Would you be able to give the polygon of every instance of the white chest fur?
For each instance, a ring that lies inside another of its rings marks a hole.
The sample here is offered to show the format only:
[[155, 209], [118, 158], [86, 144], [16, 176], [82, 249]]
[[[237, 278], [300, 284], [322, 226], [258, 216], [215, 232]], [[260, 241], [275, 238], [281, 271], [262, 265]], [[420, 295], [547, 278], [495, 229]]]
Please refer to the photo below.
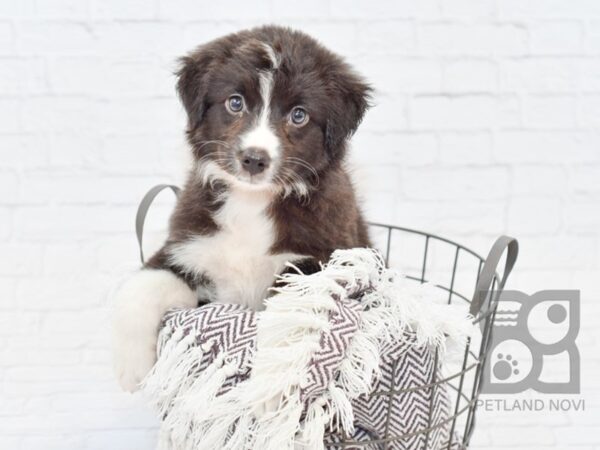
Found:
[[[272, 199], [268, 193], [237, 190], [229, 192], [225, 203], [214, 217], [221, 229], [215, 234], [210, 236], [197, 236], [175, 246], [171, 252], [171, 258], [174, 263], [197, 275], [206, 274], [213, 283], [216, 292], [209, 292], [211, 301], [241, 304], [257, 310], [262, 308], [262, 303], [274, 281], [275, 275], [283, 270], [286, 261], [298, 259], [298, 255], [290, 254], [270, 255], [270, 248], [274, 242], [275, 232], [273, 221], [267, 216], [266, 211]], [[204, 290], [199, 294], [206, 295]]]

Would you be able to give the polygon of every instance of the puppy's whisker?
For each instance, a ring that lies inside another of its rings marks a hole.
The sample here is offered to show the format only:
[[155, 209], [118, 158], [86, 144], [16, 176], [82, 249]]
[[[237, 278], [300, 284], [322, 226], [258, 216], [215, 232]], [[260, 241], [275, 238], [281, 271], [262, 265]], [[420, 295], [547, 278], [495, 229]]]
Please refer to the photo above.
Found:
[[200, 145], [196, 148], [200, 149], [207, 145], [211, 144], [220, 145], [228, 149], [231, 148], [230, 144], [225, 141], [219, 140], [208, 140], [204, 141], [200, 141], [196, 144]]
[[288, 157], [283, 160], [291, 164], [295, 164], [308, 170], [311, 174], [314, 179], [314, 181], [310, 183], [313, 187], [317, 187], [320, 183], [320, 179], [318, 173], [314, 167], [305, 161], [299, 158], [292, 157]]

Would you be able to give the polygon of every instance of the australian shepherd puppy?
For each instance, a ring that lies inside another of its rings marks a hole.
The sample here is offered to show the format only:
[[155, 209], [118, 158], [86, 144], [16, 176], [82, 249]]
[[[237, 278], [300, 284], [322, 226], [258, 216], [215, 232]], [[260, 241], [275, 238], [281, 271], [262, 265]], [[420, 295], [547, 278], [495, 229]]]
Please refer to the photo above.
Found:
[[357, 128], [367, 108], [370, 89], [343, 60], [303, 33], [280, 27], [267, 26], [226, 36], [199, 47], [181, 60], [177, 88], [188, 117], [187, 136], [194, 158], [194, 164], [171, 219], [169, 236], [163, 247], [120, 290], [117, 297], [114, 333], [115, 365], [120, 384], [126, 390], [133, 391], [155, 362], [157, 335], [162, 317], [167, 310], [176, 307], [193, 307], [204, 301], [241, 304], [258, 310], [288, 260], [307, 273], [316, 271], [335, 249], [368, 246], [367, 228], [360, 212], [349, 176], [343, 165], [348, 139]]

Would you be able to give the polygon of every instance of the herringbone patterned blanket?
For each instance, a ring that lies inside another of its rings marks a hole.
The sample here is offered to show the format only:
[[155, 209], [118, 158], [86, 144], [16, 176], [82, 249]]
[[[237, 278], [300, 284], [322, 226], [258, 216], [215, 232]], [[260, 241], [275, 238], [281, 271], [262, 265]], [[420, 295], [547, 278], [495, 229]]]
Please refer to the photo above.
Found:
[[432, 301], [435, 289], [425, 286], [416, 286], [384, 267], [377, 253], [364, 249], [337, 251], [321, 272], [312, 275], [292, 274], [284, 276], [284, 285], [268, 300], [264, 311], [255, 312], [241, 306], [213, 303], [194, 310], [171, 311], [165, 318], [159, 344], [159, 361], [145, 382], [145, 388], [163, 419], [161, 447], [172, 450], [197, 449], [315, 449], [332, 448], [406, 449], [414, 450], [459, 448], [456, 443], [449, 447], [449, 398], [443, 386], [415, 389], [439, 379], [439, 372], [444, 353], [445, 339], [463, 340], [471, 330], [470, 319], [462, 310]]

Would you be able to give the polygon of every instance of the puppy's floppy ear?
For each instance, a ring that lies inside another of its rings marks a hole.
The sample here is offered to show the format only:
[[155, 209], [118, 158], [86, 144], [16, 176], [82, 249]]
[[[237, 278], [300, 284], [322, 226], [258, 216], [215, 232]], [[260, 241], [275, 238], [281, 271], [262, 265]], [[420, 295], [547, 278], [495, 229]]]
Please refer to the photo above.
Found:
[[330, 79], [333, 92], [333, 98], [337, 99], [334, 103], [332, 113], [327, 121], [325, 133], [325, 140], [327, 149], [333, 157], [339, 156], [344, 147], [344, 142], [351, 137], [358, 127], [366, 111], [370, 107], [370, 102], [372, 89], [362, 78], [354, 73], [346, 64], [342, 64], [341, 68], [333, 73]]
[[177, 91], [188, 116], [188, 129], [192, 130], [198, 126], [201, 121], [206, 108], [206, 98], [208, 90], [210, 66], [212, 59], [210, 52], [202, 46], [198, 50], [187, 56], [180, 58], [180, 67], [176, 74], [178, 78], [177, 85]]

